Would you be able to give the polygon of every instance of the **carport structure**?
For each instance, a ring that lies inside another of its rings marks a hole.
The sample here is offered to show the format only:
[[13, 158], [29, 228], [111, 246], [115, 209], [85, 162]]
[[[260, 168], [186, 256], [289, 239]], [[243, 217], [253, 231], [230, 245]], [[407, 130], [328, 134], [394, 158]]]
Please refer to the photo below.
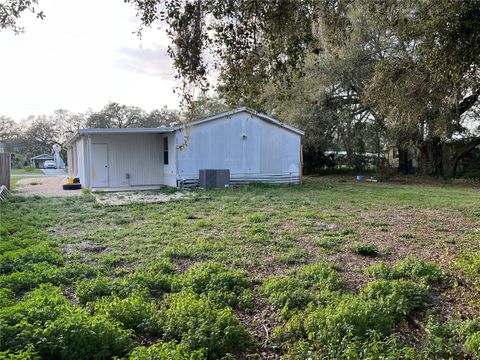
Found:
[[44, 163], [49, 160], [54, 161], [54, 157], [50, 155], [46, 154], [40, 154], [30, 159], [31, 165], [32, 167], [39, 168], [44, 168]]
[[168, 160], [165, 165], [164, 156], [164, 142], [168, 142], [164, 137], [172, 134], [172, 128], [120, 128], [100, 129], [94, 128], [77, 130], [77, 138], [72, 139], [68, 146], [68, 160], [70, 176], [79, 178], [84, 187], [101, 189], [112, 188], [122, 188], [157, 187], [164, 183], [164, 172], [168, 170]]

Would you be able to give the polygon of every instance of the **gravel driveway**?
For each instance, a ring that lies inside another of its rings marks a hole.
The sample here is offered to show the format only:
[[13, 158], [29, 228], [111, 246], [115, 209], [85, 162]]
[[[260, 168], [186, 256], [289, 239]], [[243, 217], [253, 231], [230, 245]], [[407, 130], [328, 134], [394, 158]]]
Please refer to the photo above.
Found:
[[82, 190], [63, 190], [62, 184], [66, 183], [67, 176], [44, 176], [40, 177], [30, 177], [19, 180], [16, 184], [14, 192], [16, 195], [27, 196], [39, 195], [40, 196], [78, 196], [82, 194]]
[[65, 169], [42, 169], [42, 172], [47, 176], [66, 176], [67, 174], [67, 173]]

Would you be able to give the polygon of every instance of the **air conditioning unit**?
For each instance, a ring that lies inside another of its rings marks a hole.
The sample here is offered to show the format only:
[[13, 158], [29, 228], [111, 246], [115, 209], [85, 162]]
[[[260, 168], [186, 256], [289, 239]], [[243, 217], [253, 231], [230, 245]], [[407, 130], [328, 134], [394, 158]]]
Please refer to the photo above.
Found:
[[202, 188], [224, 188], [229, 186], [230, 180], [230, 169], [199, 169], [199, 186]]

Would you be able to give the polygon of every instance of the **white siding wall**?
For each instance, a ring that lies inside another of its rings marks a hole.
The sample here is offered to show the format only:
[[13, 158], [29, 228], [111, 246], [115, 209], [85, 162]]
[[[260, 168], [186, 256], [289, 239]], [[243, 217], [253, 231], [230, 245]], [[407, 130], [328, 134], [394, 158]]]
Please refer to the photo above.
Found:
[[76, 171], [77, 171], [75, 165], [76, 167], [76, 160], [74, 155], [74, 151], [76, 151], [75, 146], [75, 144], [74, 143], [71, 147], [67, 148], [67, 169], [69, 177], [73, 177]]
[[[91, 135], [92, 144], [108, 144], [108, 167], [109, 187], [124, 187], [140, 185], [158, 185], [163, 184], [163, 134], [116, 134], [114, 135]], [[130, 179], [126, 178], [126, 173], [130, 174]]]
[[298, 182], [300, 174], [300, 156], [301, 136], [274, 124], [265, 121], [255, 116], [245, 112], [235, 114], [231, 116], [197, 125], [177, 133], [177, 143], [182, 143], [184, 134], [188, 134], [188, 142], [186, 148], [178, 151], [178, 168], [180, 180], [198, 179], [198, 169], [230, 169], [231, 177], [233, 182], [252, 181], [275, 182]]
[[84, 186], [86, 186], [85, 167], [86, 166], [85, 161], [86, 148], [85, 147], [85, 141], [86, 141], [84, 137], [80, 137], [80, 138], [76, 140], [74, 148], [75, 148], [75, 153], [73, 154], [75, 166], [73, 172], [74, 170], [74, 177], [78, 177], [80, 179], [80, 183]]
[[[176, 146], [176, 137], [174, 133], [169, 134], [163, 134], [162, 139], [168, 136], [168, 147], [169, 161], [168, 165], [164, 165], [163, 169], [164, 173], [164, 184], [171, 186], [177, 186], [176, 179], [177, 181], [176, 159], [177, 161]], [[162, 142], [162, 152], [164, 147]], [[162, 161], [163, 159], [163, 152], [162, 154]]]

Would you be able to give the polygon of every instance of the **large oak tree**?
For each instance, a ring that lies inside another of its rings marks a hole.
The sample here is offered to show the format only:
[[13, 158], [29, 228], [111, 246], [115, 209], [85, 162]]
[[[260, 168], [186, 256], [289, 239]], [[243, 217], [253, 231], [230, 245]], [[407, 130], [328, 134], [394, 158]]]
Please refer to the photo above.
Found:
[[[458, 160], [480, 143], [480, 137], [465, 127], [466, 116], [478, 103], [479, 89], [480, 19], [479, 2], [475, 0], [412, 0], [386, 1], [364, 0], [274, 0], [270, 1], [252, 0], [127, 0], [134, 4], [144, 25], [149, 26], [158, 20], [166, 23], [172, 43], [169, 51], [187, 97], [192, 86], [207, 88], [208, 73], [219, 73], [217, 88], [231, 103], [257, 104], [265, 84], [276, 83], [283, 88], [305, 73], [305, 59], [316, 56], [319, 61], [338, 59], [345, 67], [319, 97], [319, 101], [326, 93], [330, 105], [335, 104], [350, 113], [365, 112], [365, 119], [385, 120], [391, 138], [400, 146], [417, 146], [421, 153], [422, 171], [427, 174], [453, 176]], [[351, 69], [354, 63], [346, 61], [345, 53], [355, 51], [368, 52], [367, 65]], [[358, 71], [364, 71], [369, 66], [368, 73], [358, 76]]]

